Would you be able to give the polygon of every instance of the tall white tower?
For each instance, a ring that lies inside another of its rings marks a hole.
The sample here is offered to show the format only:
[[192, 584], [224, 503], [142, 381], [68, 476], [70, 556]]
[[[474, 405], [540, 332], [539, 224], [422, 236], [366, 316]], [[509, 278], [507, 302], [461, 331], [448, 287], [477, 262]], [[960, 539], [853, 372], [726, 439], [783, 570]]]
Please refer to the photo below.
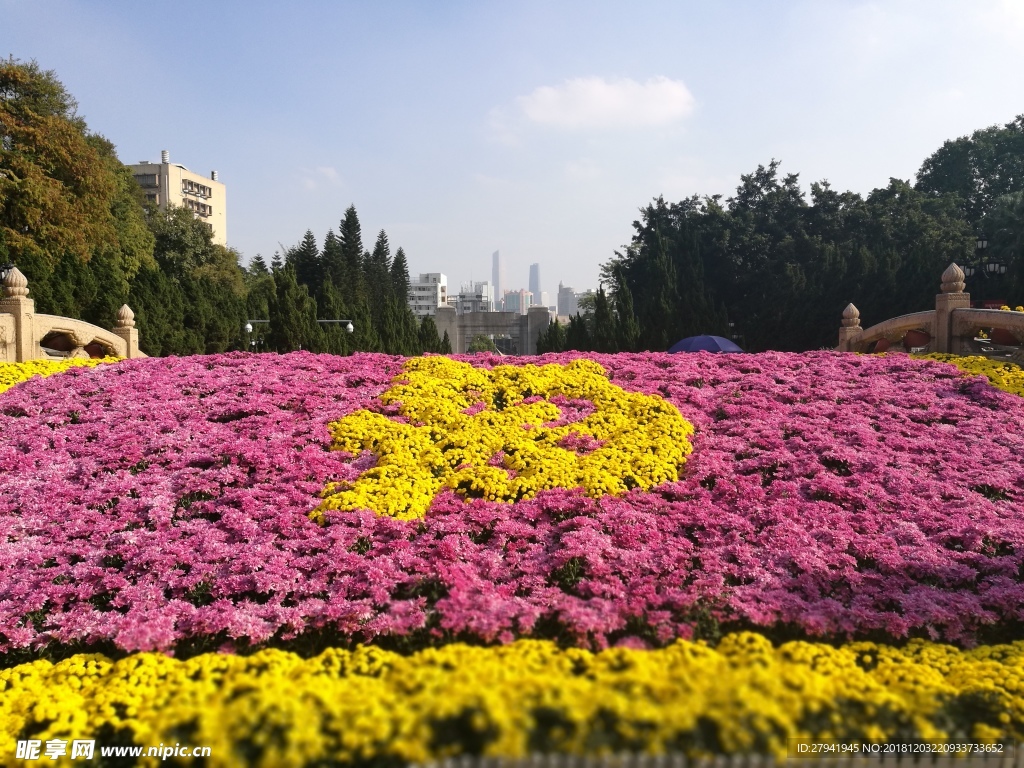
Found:
[[542, 305], [542, 301], [540, 281], [540, 270], [539, 263], [530, 264], [529, 275], [529, 290], [532, 294], [533, 298], [533, 306]]
[[[495, 251], [492, 256], [492, 282], [494, 293], [496, 303], [500, 301], [506, 286], [504, 278], [504, 270], [501, 261], [499, 251]], [[500, 310], [499, 306], [494, 308]]]

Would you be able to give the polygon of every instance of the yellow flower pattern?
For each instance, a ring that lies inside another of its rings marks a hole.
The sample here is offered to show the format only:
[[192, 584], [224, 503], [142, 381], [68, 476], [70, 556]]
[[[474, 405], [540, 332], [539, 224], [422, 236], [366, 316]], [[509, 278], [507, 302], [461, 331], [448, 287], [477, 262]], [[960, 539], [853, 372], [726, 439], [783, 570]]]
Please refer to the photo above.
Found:
[[113, 357], [85, 359], [79, 358], [53, 361], [49, 360], [34, 360], [21, 363], [0, 363], [0, 393], [12, 387], [35, 376], [40, 376], [44, 377], [60, 373], [74, 367], [90, 367], [105, 363], [117, 363], [121, 358]]
[[[676, 480], [692, 448], [689, 438], [695, 431], [672, 404], [656, 396], [628, 392], [610, 382], [603, 367], [584, 358], [565, 365], [498, 366], [488, 371], [440, 356], [409, 359], [402, 375], [381, 398], [383, 404], [396, 406], [404, 422], [362, 409], [330, 424], [333, 449], [357, 454], [369, 450], [378, 457], [377, 465], [349, 483], [331, 482], [324, 487], [323, 501], [309, 516], [324, 523], [326, 511], [365, 509], [402, 519], [422, 518], [436, 494], [447, 487], [464, 496], [506, 502], [528, 499], [545, 489], [582, 487], [589, 496], [621, 495], [633, 488], [647, 490], [663, 482]], [[592, 403], [592, 411], [574, 423], [558, 424], [563, 411], [552, 399]]]
[[931, 354], [914, 356], [953, 364], [968, 374], [984, 376], [989, 379], [990, 383], [997, 388], [1010, 393], [1024, 396], [1024, 369], [1018, 364], [1005, 359], [1001, 360], [991, 359], [980, 356], [961, 356], [943, 353], [933, 353]]

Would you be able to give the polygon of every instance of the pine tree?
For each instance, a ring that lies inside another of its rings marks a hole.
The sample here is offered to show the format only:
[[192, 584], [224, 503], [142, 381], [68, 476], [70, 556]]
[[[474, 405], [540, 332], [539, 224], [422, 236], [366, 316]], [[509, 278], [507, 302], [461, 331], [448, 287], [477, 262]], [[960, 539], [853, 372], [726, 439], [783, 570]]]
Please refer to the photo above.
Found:
[[286, 265], [275, 274], [276, 294], [270, 308], [270, 326], [267, 340], [270, 347], [279, 352], [286, 352], [301, 349], [316, 351], [323, 349], [324, 343], [321, 330], [317, 322], [317, 309], [315, 301], [309, 295], [305, 286], [298, 285], [294, 269], [291, 265]]
[[139, 333], [141, 350], [150, 356], [183, 355], [191, 352], [186, 343], [184, 324], [185, 297], [177, 283], [166, 276], [160, 269], [154, 266], [142, 268], [133, 280], [128, 301], [135, 314], [135, 320]]
[[593, 351], [593, 344], [586, 320], [577, 312], [575, 316], [570, 317], [569, 323], [566, 329], [566, 333], [565, 348], [568, 350]]
[[252, 275], [267, 275], [270, 273], [267, 265], [261, 254], [257, 253], [257, 255], [251, 260], [248, 272]]
[[361, 228], [354, 205], [350, 205], [346, 211], [340, 225], [338, 238], [341, 252], [341, 261], [344, 265], [344, 274], [338, 275], [333, 272], [330, 275], [336, 287], [342, 291], [346, 304], [355, 308], [364, 298], [363, 266], [364, 252], [361, 236]]
[[373, 316], [376, 329], [380, 338], [381, 350], [388, 354], [406, 354], [403, 343], [403, 338], [401, 318], [399, 312], [392, 299], [389, 297], [377, 306]]
[[441, 354], [452, 354], [452, 348], [450, 338], [447, 330], [445, 330], [443, 336], [440, 350]]
[[399, 247], [392, 262], [390, 272], [392, 288], [394, 295], [402, 301], [407, 303], [410, 284], [410, 278], [408, 270], [407, 258], [403, 248]]
[[618, 348], [622, 351], [637, 351], [640, 335], [640, 328], [634, 312], [632, 294], [620, 270], [618, 270], [614, 299], [615, 314], [617, 319], [618, 341]]
[[[320, 298], [317, 305], [322, 318], [334, 320], [352, 319], [339, 292], [335, 288], [331, 280], [327, 279], [322, 283]], [[342, 323], [324, 324], [323, 330], [324, 342], [323, 351], [338, 355], [346, 355], [351, 354], [354, 333], [349, 333]]]
[[390, 271], [391, 263], [390, 247], [386, 233], [382, 228], [377, 237], [373, 251], [364, 262], [364, 275], [369, 303], [376, 324], [381, 331], [381, 338], [386, 350], [396, 346], [397, 325], [383, 330], [388, 320], [394, 320], [385, 316], [393, 302]]
[[306, 286], [311, 294], [316, 295], [323, 280], [323, 266], [321, 262], [321, 257], [314, 234], [311, 230], [307, 230], [301, 243], [288, 252], [288, 262], [294, 265], [298, 284]]
[[618, 343], [619, 331], [603, 286], [599, 286], [595, 299], [592, 341], [595, 351], [613, 353], [618, 351]]
[[[323, 248], [321, 252], [322, 284], [328, 281], [332, 283], [334, 290], [340, 292], [342, 297], [348, 295], [344, 288], [348, 281], [348, 272], [340, 240], [335, 235], [330, 229], [324, 239]], [[316, 293], [318, 300], [322, 298], [321, 293]]]
[[418, 331], [419, 344], [422, 352], [442, 353], [443, 342], [438, 333], [437, 327], [432, 317], [427, 316], [423, 318]]
[[537, 346], [537, 353], [542, 354], [552, 352], [561, 352], [566, 350], [566, 334], [565, 327], [561, 325], [557, 319], [548, 326], [538, 339]]

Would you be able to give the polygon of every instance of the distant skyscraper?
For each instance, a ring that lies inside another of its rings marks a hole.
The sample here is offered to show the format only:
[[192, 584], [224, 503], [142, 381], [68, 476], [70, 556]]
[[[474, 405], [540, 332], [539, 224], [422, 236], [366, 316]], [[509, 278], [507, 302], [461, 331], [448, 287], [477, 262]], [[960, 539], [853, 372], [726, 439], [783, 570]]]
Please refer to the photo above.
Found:
[[539, 263], [530, 264], [529, 279], [529, 290], [533, 297], [533, 305], [541, 305], [540, 271]]
[[576, 314], [578, 310], [578, 305], [576, 295], [572, 288], [564, 285], [560, 281], [557, 299], [557, 314], [561, 316], [571, 316]]
[[506, 286], [504, 278], [504, 270], [501, 261], [499, 251], [495, 251], [492, 256], [492, 286], [495, 297], [501, 297]]

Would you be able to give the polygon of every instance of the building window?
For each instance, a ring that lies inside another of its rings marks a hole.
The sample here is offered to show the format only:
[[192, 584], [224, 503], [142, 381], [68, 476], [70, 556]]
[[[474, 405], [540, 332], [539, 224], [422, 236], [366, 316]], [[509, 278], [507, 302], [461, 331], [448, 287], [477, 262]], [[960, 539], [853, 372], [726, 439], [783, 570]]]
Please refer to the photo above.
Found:
[[189, 180], [182, 180], [182, 190], [183, 194], [190, 194], [205, 198], [209, 198], [212, 197], [212, 189], [208, 187]]
[[140, 187], [158, 187], [158, 174], [134, 174], [134, 178], [135, 178]]

